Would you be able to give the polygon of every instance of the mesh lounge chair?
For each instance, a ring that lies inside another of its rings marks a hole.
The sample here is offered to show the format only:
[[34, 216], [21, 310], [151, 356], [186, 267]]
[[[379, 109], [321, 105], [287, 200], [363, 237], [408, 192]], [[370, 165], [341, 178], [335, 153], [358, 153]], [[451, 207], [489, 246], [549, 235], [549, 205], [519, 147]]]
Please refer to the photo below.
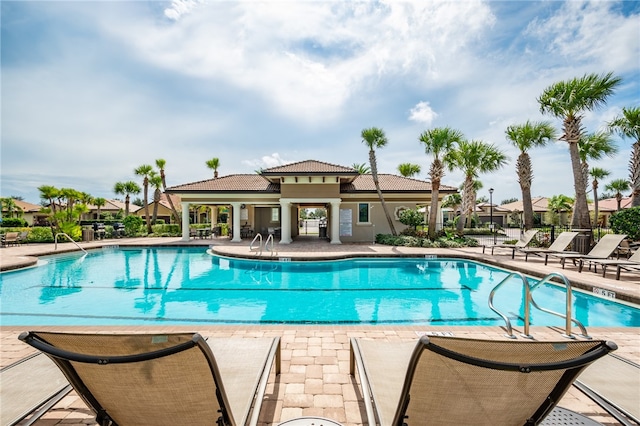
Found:
[[[510, 426], [537, 425], [550, 413], [581, 371], [594, 361], [618, 347], [613, 342], [593, 341], [538, 342], [498, 341], [429, 336], [424, 336], [416, 343], [382, 342], [355, 338], [351, 340], [351, 374], [358, 370], [369, 425], [391, 426], [432, 424], [445, 425], [492, 425]], [[597, 424], [582, 415], [585, 424]], [[564, 414], [580, 415], [564, 409]]]
[[625, 234], [608, 234], [603, 236], [597, 244], [590, 250], [587, 255], [573, 252], [571, 253], [549, 253], [545, 254], [545, 265], [547, 262], [549, 257], [559, 257], [563, 270], [567, 259], [571, 259], [575, 265], [579, 261], [579, 271], [583, 270], [582, 269], [583, 262], [588, 259], [606, 259], [610, 257], [619, 245], [622, 240], [627, 237]]
[[638, 391], [640, 387], [640, 365], [614, 354], [610, 354], [597, 361], [596, 365], [585, 370], [574, 384], [579, 389], [601, 406], [622, 424], [628, 426], [640, 424], [640, 404], [638, 400]]
[[[73, 389], [62, 373], [50, 359], [43, 354], [38, 353], [20, 360], [0, 370], [0, 425], [4, 426], [13, 425], [19, 423], [23, 426], [31, 425]], [[30, 417], [27, 421], [21, 422], [25, 417]]]
[[[580, 262], [585, 263], [589, 265], [589, 270], [592, 264], [594, 267], [594, 272], [598, 273], [597, 272], [597, 266], [601, 266], [602, 270], [602, 276], [605, 277], [606, 271], [607, 266], [616, 266], [623, 267], [627, 266], [631, 268], [635, 267], [640, 268], [640, 250], [636, 250], [636, 251], [630, 258], [626, 259], [585, 259]], [[619, 279], [619, 272], [617, 275], [617, 279]]]
[[[562, 232], [554, 241], [548, 248], [536, 247], [525, 247], [516, 250], [519, 252], [525, 254], [525, 261], [528, 261], [528, 254], [540, 255], [548, 253], [560, 253], [565, 252], [566, 248], [570, 245], [578, 234], [578, 232], [570, 232]], [[545, 257], [545, 265], [547, 260], [547, 257]], [[579, 252], [571, 252], [576, 254]]]
[[[494, 249], [499, 248], [508, 249], [512, 250], [512, 260], [515, 256], [516, 250], [527, 247], [538, 232], [538, 230], [529, 230], [525, 232], [515, 244], [496, 244], [491, 247], [491, 254], [494, 255]], [[483, 252], [484, 254], [484, 247]]]
[[89, 334], [25, 332], [18, 338], [47, 354], [59, 367], [80, 396], [96, 414], [96, 421], [101, 425], [219, 425], [256, 425], [269, 374], [275, 357], [276, 375], [280, 373], [280, 339], [211, 339], [207, 342], [198, 334]]

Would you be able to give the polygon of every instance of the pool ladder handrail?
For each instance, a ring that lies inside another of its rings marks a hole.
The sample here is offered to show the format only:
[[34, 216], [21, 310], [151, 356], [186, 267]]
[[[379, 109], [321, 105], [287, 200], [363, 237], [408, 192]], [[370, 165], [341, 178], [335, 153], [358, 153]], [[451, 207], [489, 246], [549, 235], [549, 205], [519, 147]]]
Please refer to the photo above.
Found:
[[87, 251], [83, 248], [67, 234], [63, 232], [59, 232], [61, 233], [56, 233], [54, 240], [55, 245], [53, 250], [57, 250], [58, 236], [61, 235], [65, 236], [66, 238], [74, 244], [86, 255]]
[[[253, 239], [249, 247], [249, 250], [253, 252], [257, 252], [258, 257], [262, 254], [263, 246], [263, 238], [261, 234], [257, 233]], [[256, 247], [255, 249], [254, 244], [256, 241], [257, 239], [259, 242], [257, 249]]]
[[[273, 234], [269, 234], [269, 235], [263, 245], [263, 238], [261, 234], [257, 233], [251, 243], [249, 248], [251, 252], [256, 252], [257, 256], [261, 256], [264, 250], [271, 252], [271, 257], [272, 257], [278, 254], [274, 249], [274, 239]], [[258, 248], [254, 247], [254, 242], [255, 244], [258, 240]]]
[[[572, 292], [570, 283], [566, 277], [560, 273], [554, 272], [549, 274], [535, 284], [531, 286], [522, 272], [512, 272], [493, 288], [489, 296], [489, 307], [504, 319], [507, 330], [507, 334], [505, 336], [512, 339], [516, 339], [509, 318], [494, 307], [493, 300], [496, 291], [513, 277], [516, 276], [520, 278], [523, 283], [525, 302], [524, 332], [520, 335], [525, 338], [531, 339], [534, 337], [529, 333], [530, 323], [530, 306], [532, 305], [539, 310], [565, 319], [565, 333], [561, 335], [567, 338], [574, 339], [571, 329], [571, 324], [574, 323], [581, 329], [581, 337], [587, 339], [591, 339], [582, 323], [576, 319], [572, 318]], [[539, 306], [532, 297], [532, 292], [542, 284], [549, 282], [553, 278], [560, 278], [563, 282], [566, 288], [566, 310], [565, 314], [559, 313]]]

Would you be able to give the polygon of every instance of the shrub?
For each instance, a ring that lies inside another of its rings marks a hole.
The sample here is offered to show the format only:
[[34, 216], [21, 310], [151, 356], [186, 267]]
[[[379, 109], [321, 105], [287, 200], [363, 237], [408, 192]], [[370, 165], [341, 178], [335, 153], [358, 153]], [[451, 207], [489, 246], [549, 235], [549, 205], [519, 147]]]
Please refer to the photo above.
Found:
[[30, 229], [27, 240], [30, 243], [49, 243], [54, 242], [54, 237], [52, 231], [50, 227], [34, 227]]
[[141, 217], [130, 215], [125, 218], [122, 222], [125, 228], [125, 235], [129, 237], [133, 237], [139, 235], [140, 230], [144, 223], [144, 221]]
[[621, 234], [626, 234], [628, 238], [635, 241], [640, 239], [640, 207], [633, 207], [627, 209], [621, 210], [612, 214], [609, 220], [613, 232]]
[[159, 236], [181, 236], [180, 226], [176, 224], [157, 224], [152, 226], [152, 231], [154, 235]]
[[5, 227], [24, 227], [28, 226], [28, 224], [25, 219], [19, 218], [3, 218], [1, 223], [0, 221], [0, 226]]

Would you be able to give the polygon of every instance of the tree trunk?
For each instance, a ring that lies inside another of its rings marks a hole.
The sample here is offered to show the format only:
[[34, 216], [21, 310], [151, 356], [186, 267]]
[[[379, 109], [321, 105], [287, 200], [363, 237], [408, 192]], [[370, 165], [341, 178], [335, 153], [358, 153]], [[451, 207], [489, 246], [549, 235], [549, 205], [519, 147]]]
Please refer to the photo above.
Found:
[[594, 198], [594, 224], [596, 227], [599, 226], [599, 214], [598, 195], [597, 191], [598, 185], [598, 181], [594, 179], [592, 185], [593, 192]]
[[633, 144], [632, 149], [632, 153], [630, 163], [629, 163], [632, 193], [632, 207], [636, 207], [640, 206], [640, 141], [638, 141]]
[[428, 235], [431, 240], [434, 240], [436, 236], [436, 229], [438, 209], [439, 188], [442, 175], [442, 164], [437, 158], [432, 164], [430, 173], [431, 177], [432, 187], [431, 201], [429, 214], [428, 229]]
[[148, 180], [145, 176], [144, 182], [143, 180], [144, 194], [144, 202], [145, 218], [147, 227], [147, 231], [148, 233], [152, 233], [151, 223], [149, 211], [148, 200]]
[[530, 157], [526, 152], [522, 152], [518, 158], [516, 166], [519, 182], [521, 188], [523, 205], [523, 212], [524, 226], [525, 230], [533, 229], [533, 211], [531, 195], [532, 170]]
[[392, 235], [395, 236], [397, 235], [393, 221], [389, 213], [382, 193], [379, 184], [377, 173], [377, 165], [375, 155], [375, 151], [370, 150], [369, 155], [371, 167], [372, 176], [376, 190], [378, 194], [380, 201], [391, 231]]
[[175, 207], [172, 199], [170, 195], [166, 193], [166, 181], [164, 169], [161, 169], [160, 171], [162, 182], [163, 187], [163, 191], [165, 194], [169, 203], [175, 223], [178, 224], [179, 228], [182, 229], [182, 222], [180, 217]]
[[569, 144], [569, 148], [571, 159], [574, 178], [575, 199], [574, 206], [574, 212], [572, 222], [572, 227], [583, 229], [590, 229], [591, 227], [585, 188], [586, 188], [583, 182], [583, 176], [581, 164], [579, 157], [577, 142]]

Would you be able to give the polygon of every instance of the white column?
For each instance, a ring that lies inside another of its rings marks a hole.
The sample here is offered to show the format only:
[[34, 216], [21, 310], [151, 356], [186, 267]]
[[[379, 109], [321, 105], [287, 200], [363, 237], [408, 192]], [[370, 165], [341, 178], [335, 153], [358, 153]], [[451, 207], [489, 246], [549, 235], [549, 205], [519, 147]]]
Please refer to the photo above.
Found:
[[231, 203], [232, 208], [233, 220], [232, 225], [233, 231], [233, 235], [232, 242], [240, 242], [241, 240], [240, 234], [241, 228], [241, 221], [240, 217], [241, 203], [235, 202], [237, 203]]
[[331, 204], [331, 244], [341, 244], [339, 236], [340, 235], [339, 231], [340, 223], [339, 224], [340, 207], [341, 201], [332, 201]]
[[189, 236], [190, 229], [189, 228], [189, 209], [190, 203], [186, 202], [181, 202], [182, 212], [182, 241], [189, 241], [190, 237]]
[[291, 202], [287, 201], [280, 200], [281, 212], [280, 223], [281, 221], [281, 235], [280, 244], [289, 244], [292, 242], [291, 233]]

